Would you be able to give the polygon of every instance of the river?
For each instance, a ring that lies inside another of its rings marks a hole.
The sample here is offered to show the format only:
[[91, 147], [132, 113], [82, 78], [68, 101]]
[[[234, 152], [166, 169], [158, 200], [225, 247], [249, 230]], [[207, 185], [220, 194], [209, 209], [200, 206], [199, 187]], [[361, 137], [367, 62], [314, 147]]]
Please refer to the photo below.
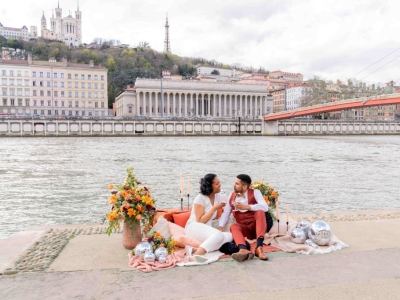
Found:
[[179, 207], [179, 174], [183, 173], [186, 188], [187, 177], [191, 179], [191, 201], [199, 191], [199, 180], [205, 173], [217, 173], [227, 193], [231, 192], [235, 176], [240, 173], [247, 173], [255, 180], [265, 179], [280, 192], [281, 208], [290, 203], [292, 213], [311, 213], [355, 210], [400, 208], [399, 178], [400, 170], [400, 136], [338, 136], [316, 137], [111, 137], [81, 138], [77, 137], [39, 138], [0, 138], [0, 238], [6, 238], [29, 226], [45, 224], [99, 223], [110, 206], [106, 204], [109, 194], [107, 189], [110, 183], [122, 184], [128, 167], [133, 166], [139, 181], [151, 186], [159, 208]]

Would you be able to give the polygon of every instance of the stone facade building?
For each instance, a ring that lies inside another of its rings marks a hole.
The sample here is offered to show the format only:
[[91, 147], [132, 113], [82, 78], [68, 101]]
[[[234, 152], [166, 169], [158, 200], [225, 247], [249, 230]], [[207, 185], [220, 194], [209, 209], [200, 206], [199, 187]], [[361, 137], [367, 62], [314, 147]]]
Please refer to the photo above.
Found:
[[3, 23], [0, 23], [0, 36], [4, 36], [5, 38], [14, 39], [21, 39], [25, 41], [27, 41], [32, 38], [36, 38], [37, 36], [37, 28], [36, 26], [32, 26], [30, 27], [30, 31], [28, 31], [28, 29], [25, 25], [20, 28], [6, 27], [1, 24]]
[[135, 87], [127, 89], [116, 98], [116, 110], [117, 116], [140, 116], [161, 117], [162, 107], [164, 107], [163, 113], [164, 117], [199, 117], [230, 118], [240, 116], [247, 118], [255, 118], [272, 112], [272, 103], [268, 104], [268, 92], [266, 86], [247, 84], [225, 83], [211, 82], [162, 80], [164, 105], [162, 105], [161, 95], [161, 83], [160, 79], [142, 79], [138, 78], [135, 83]]

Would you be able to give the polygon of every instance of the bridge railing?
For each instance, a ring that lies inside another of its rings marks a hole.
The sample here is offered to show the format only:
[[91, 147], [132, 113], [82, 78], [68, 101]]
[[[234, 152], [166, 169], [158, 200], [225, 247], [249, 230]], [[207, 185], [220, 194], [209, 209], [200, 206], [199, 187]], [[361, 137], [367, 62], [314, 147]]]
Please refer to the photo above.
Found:
[[266, 117], [271, 116], [277, 116], [290, 113], [293, 115], [297, 112], [306, 111], [310, 109], [327, 107], [328, 106], [332, 107], [337, 106], [344, 104], [356, 102], [361, 102], [359, 101], [365, 102], [373, 100], [382, 99], [389, 99], [396, 98], [400, 97], [400, 93], [394, 93], [396, 94], [376, 95], [368, 97], [364, 97], [348, 99], [334, 102], [329, 102], [315, 105], [306, 107], [301, 107], [297, 109], [293, 110], [283, 111], [266, 115]]

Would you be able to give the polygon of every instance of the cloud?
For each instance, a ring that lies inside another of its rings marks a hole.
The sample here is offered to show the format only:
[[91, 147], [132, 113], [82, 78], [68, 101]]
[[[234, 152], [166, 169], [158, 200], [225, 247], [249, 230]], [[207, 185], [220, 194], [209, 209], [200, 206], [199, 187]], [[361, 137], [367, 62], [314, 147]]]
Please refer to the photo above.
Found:
[[[83, 22], [83, 42], [90, 42], [96, 37], [119, 40], [124, 43], [135, 45], [141, 41], [147, 41], [155, 50], [163, 51], [165, 15], [169, 13], [171, 46], [173, 53], [184, 56], [204, 58], [230, 64], [237, 63], [257, 68], [261, 66], [270, 70], [277, 69], [302, 73], [306, 78], [319, 75], [332, 80], [349, 78], [400, 46], [395, 34], [398, 30], [398, 13], [400, 2], [392, 0], [378, 2], [370, 0], [361, 2], [353, 0], [306, 0], [302, 1], [286, 0], [236, 0], [226, 1], [218, 0], [197, 2], [180, 0], [158, 0], [138, 1], [116, 0], [112, 2], [108, 0], [80, 0]], [[39, 27], [42, 8], [49, 20], [52, 10], [56, 5], [56, 1], [43, 0], [39, 3], [22, 0], [18, 2], [10, 2], [1, 13], [2, 25], [17, 27], [35, 25]], [[400, 64], [400, 59], [394, 61], [371, 75], [365, 80], [386, 82], [400, 76], [397, 70]], [[64, 12], [76, 9], [76, 1], [63, 0], [59, 3]], [[367, 71], [373, 72], [396, 56], [396, 53]], [[368, 75], [363, 72], [360, 77]]]

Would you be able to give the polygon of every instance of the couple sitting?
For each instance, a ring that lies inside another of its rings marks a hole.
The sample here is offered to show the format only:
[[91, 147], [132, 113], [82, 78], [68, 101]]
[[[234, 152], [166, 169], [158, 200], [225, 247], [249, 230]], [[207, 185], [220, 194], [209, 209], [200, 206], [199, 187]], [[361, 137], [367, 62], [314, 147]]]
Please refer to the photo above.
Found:
[[[251, 182], [250, 176], [243, 174], [238, 175], [234, 184], [234, 192], [228, 197], [220, 193], [221, 189], [221, 184], [218, 178], [215, 174], [207, 174], [200, 180], [200, 193], [194, 200], [191, 214], [185, 227], [185, 235], [190, 236], [203, 243], [193, 252], [191, 252], [195, 249], [187, 248], [188, 255], [202, 255], [220, 249], [222, 245], [233, 241], [238, 248], [238, 252], [232, 254], [232, 258], [239, 262], [252, 259], [254, 255], [250, 250], [244, 238], [257, 239], [255, 254], [259, 259], [264, 260], [269, 259], [263, 250], [263, 243], [267, 228], [265, 212], [268, 212], [268, 206], [259, 190], [254, 190], [250, 188]], [[232, 212], [237, 223], [232, 224], [230, 228], [231, 233], [223, 232], [223, 228], [227, 223]], [[218, 229], [212, 227], [212, 222], [217, 216], [217, 211], [224, 207], [224, 211], [219, 220], [219, 225]]]

